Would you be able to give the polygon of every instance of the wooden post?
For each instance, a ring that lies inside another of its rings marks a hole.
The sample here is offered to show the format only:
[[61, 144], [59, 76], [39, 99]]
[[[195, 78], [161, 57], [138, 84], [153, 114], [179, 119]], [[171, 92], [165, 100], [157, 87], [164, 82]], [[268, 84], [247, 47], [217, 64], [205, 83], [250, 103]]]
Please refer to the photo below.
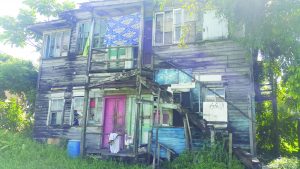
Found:
[[231, 168], [232, 160], [232, 147], [233, 149], [232, 142], [232, 133], [229, 133], [229, 140], [228, 144], [229, 154], [229, 164], [228, 168]]
[[[158, 125], [156, 125], [156, 131], [155, 136], [156, 136], [155, 145], [154, 158], [153, 156], [152, 168], [155, 169], [156, 167], [156, 157], [157, 159], [156, 155], [157, 156], [159, 157], [157, 153], [158, 153]], [[159, 88], [158, 96], [157, 100], [156, 115], [157, 119], [159, 117], [158, 114], [159, 116], [160, 104], [160, 99], [161, 89]], [[155, 116], [153, 119], [152, 125], [153, 124], [152, 126], [154, 126], [155, 124]], [[152, 131], [153, 131], [153, 127], [152, 127]]]
[[190, 152], [192, 148], [192, 136], [190, 126], [188, 117], [187, 113], [185, 113], [185, 117], [187, 125], [188, 140], [189, 141], [188, 144], [188, 148]]
[[138, 98], [137, 107], [137, 112], [135, 122], [136, 127], [134, 139], [134, 151], [135, 157], [138, 153], [138, 151], [140, 132], [141, 132], [139, 128], [140, 124], [140, 119], [141, 119], [140, 115], [141, 107], [141, 97], [142, 87], [141, 80], [142, 64], [143, 47], [144, 31], [144, 5], [142, 1], [141, 6], [141, 12], [140, 28], [139, 41], [138, 56], [137, 61], [138, 71], [136, 81], [138, 87], [137, 90], [137, 100]]
[[211, 145], [214, 145], [215, 143], [215, 133], [214, 128], [212, 128], [210, 129], [211, 139]]
[[158, 144], [157, 153], [158, 151], [157, 158], [157, 168], [160, 168], [160, 144]]
[[139, 139], [140, 135], [140, 131], [139, 124], [140, 126], [140, 121], [141, 117], [140, 119], [141, 102], [141, 93], [142, 87], [140, 81], [140, 77], [141, 76], [137, 75], [137, 83], [138, 87], [137, 98], [138, 99], [137, 104], [137, 111], [135, 119], [135, 125], [134, 142], [134, 152], [136, 156], [138, 153]]
[[93, 17], [92, 21], [91, 28], [89, 36], [89, 45], [90, 43], [88, 56], [87, 63], [86, 81], [85, 87], [84, 102], [83, 119], [83, 126], [82, 126], [80, 150], [82, 158], [84, 155], [85, 157], [86, 152], [85, 147], [86, 149], [86, 133], [87, 121], [87, 117], [89, 104], [89, 88], [90, 80], [89, 75], [91, 68], [92, 53], [92, 49], [93, 43], [92, 45], [93, 40], [94, 28], [95, 23], [95, 19]]
[[148, 134], [148, 153], [147, 160], [149, 164], [150, 162], [150, 152], [153, 150], [151, 149], [152, 143], [152, 131], [149, 131]]

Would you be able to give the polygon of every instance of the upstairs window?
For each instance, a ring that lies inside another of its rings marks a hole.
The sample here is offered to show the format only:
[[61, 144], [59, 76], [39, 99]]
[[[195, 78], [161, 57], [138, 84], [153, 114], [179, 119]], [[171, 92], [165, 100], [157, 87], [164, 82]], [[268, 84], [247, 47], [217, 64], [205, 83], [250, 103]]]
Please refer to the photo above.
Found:
[[105, 38], [105, 36], [107, 32], [107, 21], [103, 19], [96, 21], [95, 23], [93, 39], [93, 48], [98, 48], [105, 47], [105, 42], [104, 44]]
[[77, 44], [77, 51], [78, 53], [82, 53], [84, 49], [89, 36], [89, 33], [91, 29], [91, 26], [90, 22], [82, 22], [84, 23], [79, 23], [78, 26]]
[[174, 31], [173, 39], [174, 37], [173, 41], [174, 43], [178, 43], [179, 42], [182, 35], [182, 27], [184, 23], [183, 20], [183, 10], [181, 9], [174, 9], [173, 12], [173, 19], [174, 17], [173, 26], [173, 33]]
[[155, 45], [165, 45], [174, 43], [178, 43], [181, 37], [182, 33], [182, 27], [184, 24], [184, 14], [183, 9], [174, 9], [170, 11], [160, 12], [159, 12], [155, 14], [155, 34], [154, 41]]
[[64, 104], [64, 99], [62, 98], [54, 98], [50, 100], [49, 105], [48, 121], [48, 125], [54, 126], [58, 125], [62, 125], [63, 121]]
[[51, 58], [56, 57], [67, 56], [68, 54], [70, 39], [70, 30], [66, 30], [62, 31], [58, 31], [44, 34], [44, 58]]

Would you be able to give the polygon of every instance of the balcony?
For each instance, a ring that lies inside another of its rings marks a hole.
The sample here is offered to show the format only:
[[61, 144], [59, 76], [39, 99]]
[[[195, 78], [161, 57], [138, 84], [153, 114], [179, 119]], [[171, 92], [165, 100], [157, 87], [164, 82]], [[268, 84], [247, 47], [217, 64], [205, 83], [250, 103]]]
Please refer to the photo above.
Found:
[[120, 47], [100, 48], [92, 48], [91, 71], [89, 72], [93, 73], [114, 72], [120, 72], [126, 70], [131, 70], [137, 68], [137, 63], [138, 47], [136, 46], [130, 46], [126, 47]]

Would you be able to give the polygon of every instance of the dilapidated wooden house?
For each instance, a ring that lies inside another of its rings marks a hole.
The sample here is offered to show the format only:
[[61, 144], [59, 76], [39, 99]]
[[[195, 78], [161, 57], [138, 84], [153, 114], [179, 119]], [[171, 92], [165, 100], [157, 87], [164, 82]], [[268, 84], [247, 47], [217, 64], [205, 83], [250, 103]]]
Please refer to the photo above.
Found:
[[[126, 156], [134, 157], [144, 151], [153, 152], [153, 143], [160, 146], [168, 152], [179, 153], [186, 149], [193, 149], [204, 144], [205, 140], [202, 136], [209, 132], [209, 140], [213, 140], [215, 134], [220, 133], [224, 135], [232, 133], [233, 147], [240, 147], [255, 155], [255, 122], [254, 94], [252, 72], [252, 60], [246, 57], [246, 50], [230, 39], [227, 20], [217, 15], [215, 11], [200, 11], [192, 14], [178, 1], [173, 1], [162, 9], [150, 0], [99, 0], [80, 4], [80, 8], [63, 12], [59, 15], [60, 19], [32, 25], [29, 29], [43, 36], [43, 46], [38, 83], [38, 88], [35, 114], [34, 139], [41, 141], [45, 141], [50, 138], [80, 139], [83, 152], [103, 155]], [[109, 153], [109, 135], [114, 132], [119, 134], [121, 150], [117, 154]], [[143, 146], [149, 147], [142, 151]]]

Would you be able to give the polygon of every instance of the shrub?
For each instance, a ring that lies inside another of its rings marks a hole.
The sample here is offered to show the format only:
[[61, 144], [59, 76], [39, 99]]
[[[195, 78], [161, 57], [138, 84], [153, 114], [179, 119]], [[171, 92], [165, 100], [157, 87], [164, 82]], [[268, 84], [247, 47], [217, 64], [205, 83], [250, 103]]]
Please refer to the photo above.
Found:
[[0, 101], [0, 128], [6, 129], [12, 131], [22, 131], [27, 130], [30, 126], [30, 116], [27, 114], [25, 112], [22, 105], [19, 103], [17, 99], [11, 99], [10, 101], [6, 102], [4, 102]]
[[282, 158], [276, 159], [272, 161], [268, 164], [268, 167], [271, 169], [299, 169], [300, 167], [300, 162], [296, 157], [288, 158], [284, 157]]

